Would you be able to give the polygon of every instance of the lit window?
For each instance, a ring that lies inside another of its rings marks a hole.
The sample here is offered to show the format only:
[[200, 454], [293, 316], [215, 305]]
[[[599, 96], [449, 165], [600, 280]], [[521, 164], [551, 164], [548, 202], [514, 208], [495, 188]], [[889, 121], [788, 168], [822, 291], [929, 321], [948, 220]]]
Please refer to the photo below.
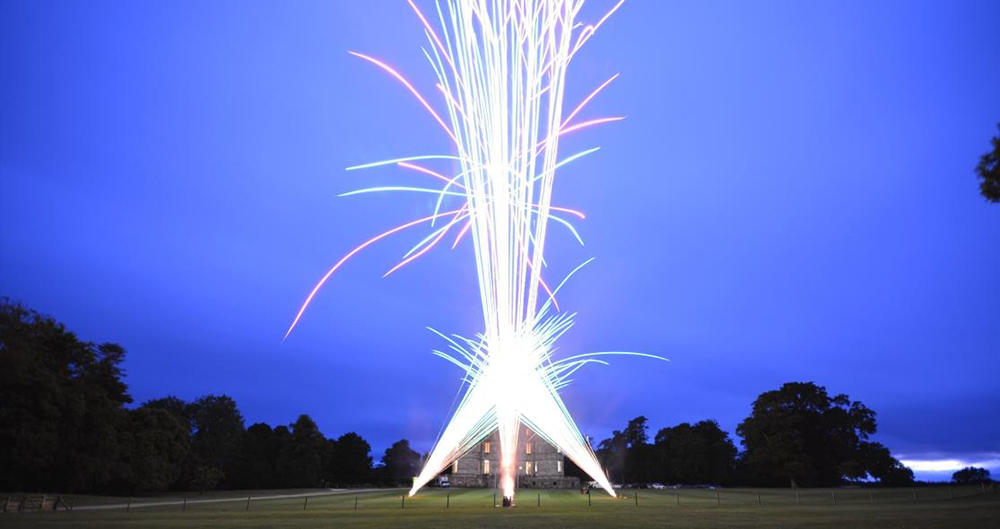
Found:
[[489, 474], [490, 472], [490, 459], [489, 461], [488, 459], [483, 461], [483, 473], [485, 474]]
[[454, 460], [452, 472], [454, 473], [458, 473], [458, 460], [456, 460], [455, 462]]
[[562, 471], [563, 473], [562, 462], [562, 461], [557, 461], [557, 472], [561, 473]]
[[490, 447], [490, 442], [484, 442], [483, 445], [483, 449], [484, 453], [489, 454], [491, 446]]
[[532, 469], [532, 463], [530, 462], [526, 462], [525, 465], [525, 473], [529, 475], [533, 474]]
[[525, 453], [528, 454], [532, 454], [532, 444], [530, 443], [526, 443], [526, 449]]

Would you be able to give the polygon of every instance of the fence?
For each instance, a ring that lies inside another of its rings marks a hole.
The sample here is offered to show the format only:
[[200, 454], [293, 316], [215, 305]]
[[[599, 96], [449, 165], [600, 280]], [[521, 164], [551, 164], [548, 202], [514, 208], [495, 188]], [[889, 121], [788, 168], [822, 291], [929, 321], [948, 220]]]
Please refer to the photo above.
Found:
[[[3, 512], [51, 511], [55, 510], [76, 512], [109, 511], [139, 516], [144, 512], [218, 512], [233, 511], [254, 512], [329, 511], [454, 509], [491, 509], [501, 504], [497, 491], [486, 489], [426, 489], [414, 497], [407, 497], [404, 489], [353, 490], [304, 492], [284, 491], [260, 491], [248, 493], [219, 493], [207, 496], [183, 496], [120, 498], [33, 496], [6, 497]], [[993, 487], [972, 485], [903, 488], [799, 489], [622, 489], [616, 499], [597, 489], [589, 493], [567, 490], [520, 489], [516, 497], [517, 508], [535, 509], [558, 508], [564, 509], [653, 508], [669, 509], [686, 508], [747, 508], [828, 506], [834, 508], [849, 506], [943, 502], [983, 496], [995, 497], [998, 491]]]

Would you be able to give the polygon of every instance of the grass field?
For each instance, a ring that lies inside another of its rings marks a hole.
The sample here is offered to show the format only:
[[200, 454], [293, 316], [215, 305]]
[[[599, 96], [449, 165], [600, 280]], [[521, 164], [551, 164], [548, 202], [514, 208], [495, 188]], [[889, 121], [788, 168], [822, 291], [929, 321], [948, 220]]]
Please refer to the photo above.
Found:
[[[1000, 495], [983, 493], [978, 487], [942, 487], [914, 489], [893, 489], [811, 489], [798, 491], [766, 489], [676, 490], [624, 490], [619, 500], [597, 492], [589, 499], [577, 491], [552, 491], [520, 490], [514, 509], [493, 508], [494, 490], [476, 489], [429, 489], [403, 501], [401, 490], [331, 492], [318, 490], [219, 492], [204, 496], [190, 496], [185, 506], [181, 495], [134, 498], [126, 513], [127, 498], [81, 496], [67, 498], [75, 507], [73, 512], [9, 513], [0, 515], [0, 527], [162, 528], [239, 527], [339, 528], [344, 527], [687, 527], [700, 528], [759, 527], [793, 528], [854, 527], [889, 528], [1000, 527]], [[247, 509], [246, 496], [296, 495], [296, 497], [251, 500]], [[164, 502], [168, 505], [144, 506], [139, 505]], [[208, 498], [213, 503], [194, 503]], [[324, 494], [306, 497], [300, 494]]]

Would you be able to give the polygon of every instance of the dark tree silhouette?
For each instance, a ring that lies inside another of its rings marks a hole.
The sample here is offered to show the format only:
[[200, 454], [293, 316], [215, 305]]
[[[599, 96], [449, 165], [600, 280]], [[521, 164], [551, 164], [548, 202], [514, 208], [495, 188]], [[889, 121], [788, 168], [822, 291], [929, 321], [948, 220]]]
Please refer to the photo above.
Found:
[[371, 448], [368, 442], [355, 432], [349, 432], [332, 441], [333, 449], [328, 469], [329, 480], [334, 483], [346, 485], [355, 485], [369, 482], [371, 478], [372, 465]]
[[[992, 149], [988, 152], [982, 155], [979, 162], [976, 167], [976, 172], [980, 180], [980, 193], [989, 201], [995, 203], [1000, 202], [1000, 135], [991, 138]], [[1000, 123], [998, 123], [998, 130], [1000, 130]]]
[[600, 442], [595, 453], [599, 461], [606, 471], [609, 479], [613, 482], [620, 483], [625, 481], [625, 471], [628, 449], [628, 440], [626, 436], [623, 432], [614, 430], [611, 437]]
[[33, 491], [57, 488], [66, 491], [106, 490], [121, 474], [122, 465], [119, 427], [125, 416], [124, 404], [131, 402], [119, 367], [125, 355], [124, 349], [114, 344], [97, 345], [82, 341], [53, 319], [2, 298], [0, 302], [0, 447], [0, 489]]
[[129, 412], [124, 427], [123, 451], [124, 469], [123, 479], [130, 492], [166, 490], [180, 477], [181, 466], [188, 453], [189, 447], [189, 433], [170, 413], [162, 409], [144, 407]]
[[751, 415], [738, 425], [737, 433], [742, 436], [745, 449], [745, 462], [752, 467], [756, 475], [786, 480], [790, 485], [827, 486], [840, 484], [844, 478], [857, 478], [863, 470], [862, 442], [876, 431], [875, 413], [857, 401], [852, 402], [846, 395], [829, 396], [824, 388], [811, 383], [786, 383], [780, 389], [763, 393], [753, 403]]
[[241, 459], [235, 474], [231, 479], [235, 487], [247, 489], [262, 489], [274, 486], [278, 483], [277, 472], [278, 458], [281, 452], [281, 441], [270, 426], [264, 423], [256, 423], [247, 428], [242, 438]]
[[192, 419], [193, 431], [191, 448], [192, 452], [192, 464], [194, 469], [205, 468], [213, 468], [221, 470], [224, 476], [236, 475], [239, 462], [244, 426], [243, 418], [234, 400], [228, 396], [209, 395], [200, 398], [189, 406]]
[[317, 487], [320, 483], [320, 472], [324, 466], [324, 459], [327, 441], [320, 432], [315, 422], [307, 415], [303, 414], [292, 425], [291, 437], [284, 446], [278, 460], [279, 479], [284, 487]]
[[881, 484], [888, 486], [901, 486], [913, 483], [914, 479], [913, 471], [892, 456], [888, 449], [879, 443], [864, 442], [861, 447], [862, 455], [867, 473]]
[[972, 484], [986, 482], [990, 481], [990, 473], [988, 469], [970, 466], [955, 472], [952, 477], [952, 481], [961, 484]]
[[394, 444], [386, 450], [382, 458], [383, 469], [388, 480], [395, 483], [401, 483], [410, 484], [411, 478], [417, 475], [419, 471], [420, 459], [420, 455], [410, 448], [409, 441], [404, 438]]
[[737, 451], [728, 433], [722, 430], [715, 420], [705, 420], [692, 425], [688, 423], [662, 429], [657, 433], [654, 447], [656, 480], [667, 483], [698, 484], [728, 484], [733, 477]]
[[168, 396], [163, 398], [149, 400], [142, 404], [141, 408], [156, 409], [160, 409], [170, 413], [183, 428], [187, 435], [190, 435], [193, 427], [191, 414], [193, 410], [190, 404], [175, 396]]

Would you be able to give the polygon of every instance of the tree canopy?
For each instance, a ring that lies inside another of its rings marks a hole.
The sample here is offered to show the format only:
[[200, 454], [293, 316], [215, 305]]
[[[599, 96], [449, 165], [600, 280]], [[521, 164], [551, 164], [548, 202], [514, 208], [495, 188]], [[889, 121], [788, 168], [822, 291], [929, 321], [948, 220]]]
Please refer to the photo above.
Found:
[[[781, 388], [763, 393], [753, 402], [751, 415], [738, 425], [737, 432], [743, 439], [744, 452], [743, 461], [753, 473], [766, 484], [776, 484], [782, 480], [794, 487], [801, 485], [814, 486], [832, 486], [841, 484], [845, 480], [857, 480], [865, 478], [871, 471], [882, 472], [867, 456], [882, 453], [866, 440], [876, 431], [875, 413], [859, 401], [851, 401], [847, 395], [841, 394], [830, 396], [824, 387], [809, 383], [786, 383]], [[895, 459], [877, 462], [885, 468], [893, 468]]]
[[[976, 172], [980, 180], [980, 191], [983, 197], [989, 201], [995, 203], [1000, 202], [1000, 135], [991, 138], [991, 150], [982, 155], [976, 167]], [[1000, 123], [998, 123], [998, 130], [1000, 130]]]
[[952, 477], [952, 481], [961, 484], [972, 484], [990, 481], [990, 473], [988, 469], [970, 466], [955, 472]]
[[131, 403], [121, 366], [127, 351], [116, 344], [84, 342], [51, 318], [5, 300], [0, 300], [0, 447], [0, 489], [26, 491], [93, 492], [143, 492], [169, 490], [208, 490], [221, 486], [239, 488], [311, 487], [334, 482], [345, 485], [371, 483], [373, 478], [369, 443], [355, 433], [345, 434], [335, 441], [324, 438], [312, 418], [302, 414], [290, 428], [257, 423], [247, 428], [235, 400], [225, 395], [207, 395], [189, 402], [173, 396], [150, 400], [132, 410], [126, 406]]

